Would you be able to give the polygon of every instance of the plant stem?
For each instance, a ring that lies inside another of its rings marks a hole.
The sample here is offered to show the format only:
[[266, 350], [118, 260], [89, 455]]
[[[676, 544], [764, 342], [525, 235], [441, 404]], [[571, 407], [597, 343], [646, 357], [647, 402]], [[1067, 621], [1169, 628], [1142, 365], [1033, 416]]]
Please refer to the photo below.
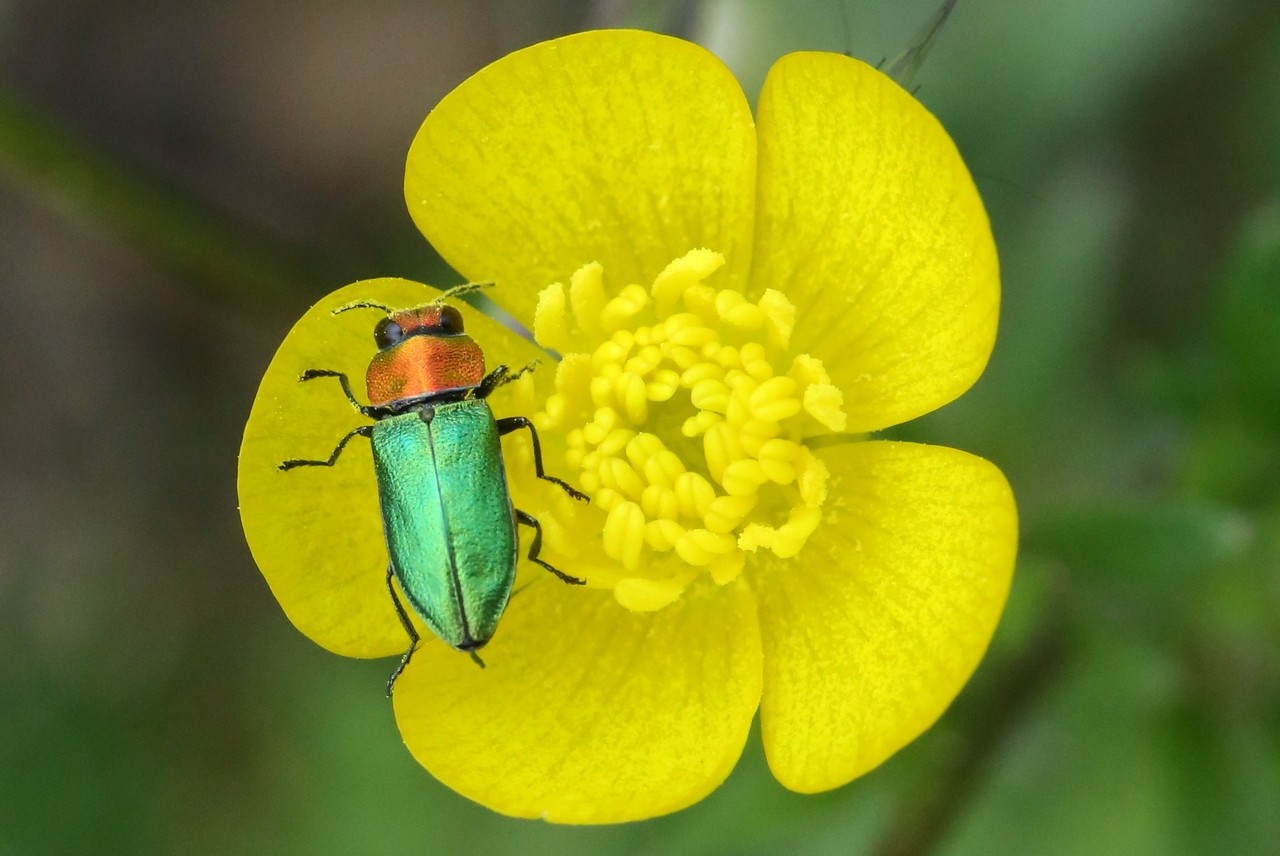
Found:
[[1067, 641], [1060, 610], [1050, 608], [1048, 621], [1011, 660], [1005, 662], [984, 693], [968, 705], [968, 719], [973, 725], [930, 774], [929, 783], [918, 798], [905, 800], [889, 823], [879, 843], [871, 852], [877, 856], [922, 856], [933, 852], [981, 789], [1003, 745], [1012, 735], [1036, 701], [1064, 670], [1069, 661]]
[[187, 281], [218, 298], [247, 303], [269, 303], [297, 293], [315, 291], [315, 283], [335, 280], [333, 271], [308, 258], [315, 255], [249, 227], [191, 195], [98, 150], [0, 90], [0, 171], [69, 217], [110, 230]]

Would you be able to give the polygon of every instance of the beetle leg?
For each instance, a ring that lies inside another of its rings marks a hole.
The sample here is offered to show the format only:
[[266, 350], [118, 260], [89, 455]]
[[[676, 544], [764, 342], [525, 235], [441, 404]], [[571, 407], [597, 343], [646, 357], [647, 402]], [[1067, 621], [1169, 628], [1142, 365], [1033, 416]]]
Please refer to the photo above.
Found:
[[512, 373], [507, 374], [496, 383], [495, 386], [501, 386], [515, 381], [527, 373], [534, 370], [540, 364], [541, 360], [536, 359]]
[[388, 679], [387, 688], [387, 696], [391, 698], [394, 684], [407, 665], [420, 639], [416, 629], [409, 618], [396, 593], [393, 581], [393, 567], [389, 562], [386, 577], [386, 583], [392, 601], [400, 621], [410, 640], [410, 645], [400, 662]]
[[571, 486], [566, 482], [556, 477], [547, 475], [544, 470], [539, 439], [535, 427], [527, 417], [517, 416], [496, 420], [497, 429], [500, 436], [504, 435], [523, 428], [528, 428], [532, 439], [536, 477], [560, 485], [571, 497], [584, 501], [589, 501], [589, 497]]
[[509, 368], [505, 365], [498, 365], [482, 379], [481, 383], [476, 387], [473, 397], [482, 399], [487, 397], [492, 391], [505, 382], [504, 379], [509, 372]]
[[474, 398], [485, 398], [499, 387], [516, 381], [525, 374], [535, 369], [542, 362], [536, 359], [513, 373], [507, 365], [499, 365], [484, 378], [475, 390]]
[[353, 407], [365, 417], [376, 418], [378, 409], [361, 404], [355, 397], [352, 391], [345, 373], [324, 369], [307, 369], [299, 378], [299, 383], [322, 377], [338, 377], [342, 390]]
[[372, 432], [373, 426], [365, 425], [354, 429], [346, 434], [340, 441], [327, 460], [320, 460], [288, 459], [278, 465], [278, 470], [285, 471], [302, 466], [321, 466], [332, 467], [347, 444], [352, 438], [358, 435], [368, 438]]
[[516, 509], [515, 514], [517, 521], [534, 529], [534, 537], [528, 553], [527, 558], [553, 573], [565, 583], [573, 585], [582, 585], [586, 582], [579, 578], [566, 574], [538, 557], [541, 548], [542, 536], [542, 527], [536, 518], [524, 511]]

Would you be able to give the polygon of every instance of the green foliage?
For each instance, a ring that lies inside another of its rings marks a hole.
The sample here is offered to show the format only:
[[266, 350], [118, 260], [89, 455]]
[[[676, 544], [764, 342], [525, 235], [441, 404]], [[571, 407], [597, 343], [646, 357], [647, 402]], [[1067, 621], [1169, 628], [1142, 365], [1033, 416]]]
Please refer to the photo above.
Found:
[[1280, 425], [1280, 202], [1280, 198], [1244, 223], [1236, 246], [1230, 254], [1225, 272], [1219, 278], [1219, 292], [1213, 320], [1214, 341], [1221, 349], [1224, 395], [1248, 414], [1273, 426]]

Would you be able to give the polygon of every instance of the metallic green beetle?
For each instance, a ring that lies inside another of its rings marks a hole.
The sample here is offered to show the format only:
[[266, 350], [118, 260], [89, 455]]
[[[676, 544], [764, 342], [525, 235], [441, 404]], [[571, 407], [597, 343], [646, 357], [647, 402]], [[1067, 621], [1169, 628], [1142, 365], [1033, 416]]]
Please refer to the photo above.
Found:
[[327, 460], [286, 460], [278, 466], [283, 472], [301, 466], [334, 466], [346, 444], [357, 435], [370, 438], [388, 555], [387, 587], [411, 644], [388, 681], [388, 696], [420, 640], [394, 588], [396, 580], [415, 613], [441, 640], [484, 665], [475, 652], [491, 639], [511, 596], [517, 560], [517, 522], [535, 530], [527, 557], [569, 584], [583, 584], [539, 558], [542, 530], [535, 517], [514, 508], [509, 495], [499, 436], [527, 427], [531, 434], [537, 477], [560, 485], [570, 496], [584, 501], [589, 498], [558, 478], [544, 474], [538, 433], [525, 416], [495, 420], [486, 398], [494, 389], [519, 377], [502, 364], [486, 375], [483, 351], [465, 332], [461, 314], [445, 300], [481, 286], [473, 284], [452, 289], [431, 303], [398, 311], [376, 303], [359, 302], [340, 307], [333, 314], [363, 307], [386, 312], [373, 331], [378, 350], [366, 372], [369, 406], [356, 400], [344, 373], [310, 368], [299, 381], [335, 376], [355, 409], [376, 422], [355, 428], [342, 438]]

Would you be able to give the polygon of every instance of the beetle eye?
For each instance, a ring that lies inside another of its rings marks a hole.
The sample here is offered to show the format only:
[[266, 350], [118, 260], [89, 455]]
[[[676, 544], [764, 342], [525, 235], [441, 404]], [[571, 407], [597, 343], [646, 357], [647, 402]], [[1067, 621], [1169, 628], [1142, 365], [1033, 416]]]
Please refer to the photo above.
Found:
[[441, 334], [448, 335], [456, 335], [464, 332], [464, 326], [461, 313], [456, 308], [449, 306], [444, 306], [441, 311], [439, 323], [439, 330]]
[[380, 350], [385, 350], [400, 341], [403, 337], [403, 330], [399, 324], [388, 316], [379, 321], [375, 327], [374, 332], [375, 342]]

